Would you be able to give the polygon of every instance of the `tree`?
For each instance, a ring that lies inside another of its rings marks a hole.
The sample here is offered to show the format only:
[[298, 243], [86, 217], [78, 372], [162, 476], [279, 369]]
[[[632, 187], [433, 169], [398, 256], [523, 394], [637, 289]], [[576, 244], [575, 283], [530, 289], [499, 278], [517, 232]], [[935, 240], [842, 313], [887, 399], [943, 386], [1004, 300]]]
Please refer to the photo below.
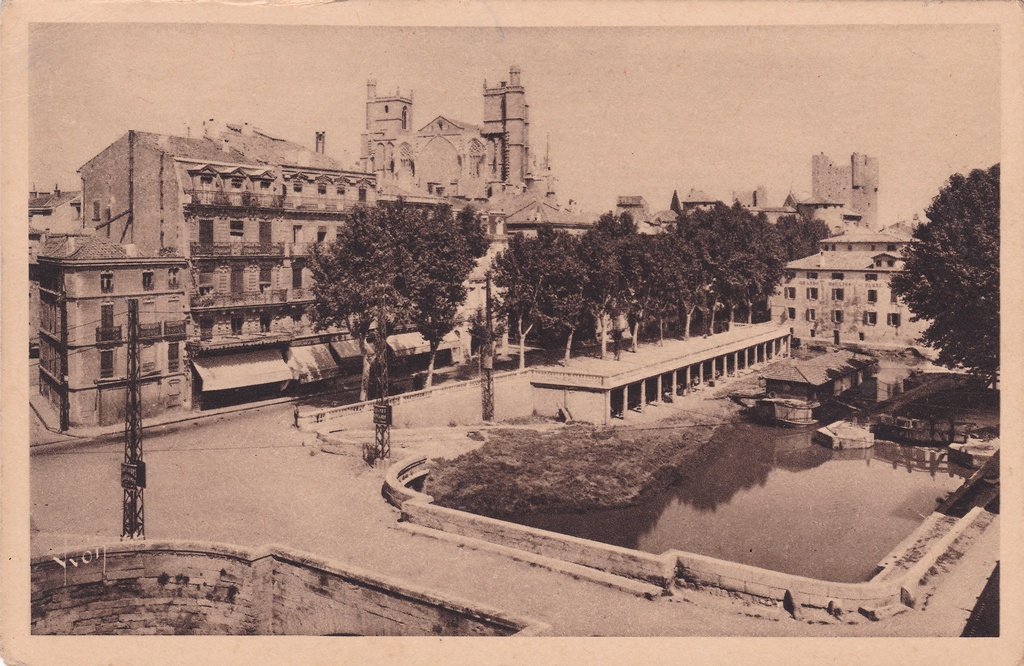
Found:
[[502, 291], [497, 311], [508, 323], [518, 336], [519, 354], [519, 369], [525, 369], [525, 340], [537, 322], [539, 305], [546, 278], [542, 248], [537, 238], [528, 238], [522, 235], [512, 235], [508, 248], [496, 257], [493, 265], [495, 285]]
[[555, 231], [544, 228], [538, 234], [538, 246], [545, 256], [540, 260], [546, 274], [545, 285], [538, 303], [538, 324], [544, 331], [565, 337], [565, 350], [564, 359], [566, 363], [570, 360], [573, 340], [576, 332], [583, 323], [587, 310], [587, 303], [584, 295], [585, 271], [579, 255], [579, 240], [563, 231]]
[[310, 254], [310, 265], [314, 280], [312, 288], [314, 299], [308, 311], [317, 330], [343, 326], [359, 344], [363, 362], [360, 390], [360, 401], [368, 399], [371, 366], [384, 346], [383, 339], [396, 323], [410, 318], [413, 306], [409, 297], [412, 281], [416, 279], [419, 265], [412, 256], [409, 230], [419, 228], [414, 219], [416, 214], [409, 208], [399, 205], [373, 208], [358, 207], [353, 213], [349, 222], [339, 228], [339, 234], [335, 242], [314, 244]]
[[800, 215], [786, 215], [779, 218], [775, 226], [779, 234], [782, 247], [784, 251], [784, 260], [787, 262], [813, 255], [818, 252], [818, 242], [829, 236], [829, 230], [827, 224], [822, 220], [808, 216]]
[[585, 269], [584, 278], [584, 293], [589, 313], [596, 324], [601, 358], [607, 358], [607, 321], [612, 320], [617, 330], [622, 301], [623, 277], [620, 256], [620, 248], [625, 239], [637, 234], [636, 226], [629, 214], [615, 215], [609, 212], [601, 216], [595, 225], [584, 234], [579, 245], [580, 258]]
[[456, 317], [467, 296], [466, 282], [478, 259], [485, 253], [489, 244], [471, 209], [466, 208], [455, 218], [448, 207], [440, 207], [431, 214], [411, 218], [416, 228], [411, 228], [409, 241], [417, 267], [412, 274], [410, 299], [412, 304], [411, 321], [430, 347], [425, 386], [429, 388], [432, 384], [437, 352], [441, 342], [457, 325]]
[[1000, 165], [996, 164], [987, 170], [975, 169], [967, 175], [953, 174], [926, 211], [927, 223], [920, 226], [913, 233], [914, 244], [906, 251], [904, 269], [892, 277], [891, 287], [914, 314], [913, 321], [931, 321], [923, 333], [924, 342], [939, 350], [939, 362], [946, 366], [967, 368], [990, 383], [997, 378], [999, 369], [1000, 312], [999, 263], [1000, 229]]

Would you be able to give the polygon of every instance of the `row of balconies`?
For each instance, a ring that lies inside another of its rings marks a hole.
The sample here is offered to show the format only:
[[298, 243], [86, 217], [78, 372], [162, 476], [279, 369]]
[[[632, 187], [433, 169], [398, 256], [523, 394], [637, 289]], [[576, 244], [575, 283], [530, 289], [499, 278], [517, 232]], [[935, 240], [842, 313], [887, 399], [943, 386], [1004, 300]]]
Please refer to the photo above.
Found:
[[[139, 338], [141, 342], [151, 342], [163, 339], [172, 340], [185, 338], [187, 333], [185, 320], [169, 321], [141, 324], [139, 326]], [[122, 343], [125, 338], [122, 326], [96, 326], [96, 343]]]
[[213, 257], [230, 256], [243, 256], [247, 257], [262, 256], [287, 257], [306, 256], [315, 243], [311, 242], [291, 243], [279, 243], [240, 242], [210, 243], [194, 242], [190, 244], [191, 256], [209, 256]]
[[192, 295], [190, 305], [194, 308], [204, 308], [261, 305], [280, 304], [309, 300], [313, 297], [310, 289], [300, 288], [292, 288], [290, 289], [269, 289], [259, 292], [212, 293]]
[[213, 206], [263, 208], [331, 211], [336, 212], [346, 210], [356, 203], [346, 199], [324, 195], [313, 196], [293, 194], [288, 195], [242, 191], [237, 192], [210, 190], [188, 190], [186, 193], [191, 204]]

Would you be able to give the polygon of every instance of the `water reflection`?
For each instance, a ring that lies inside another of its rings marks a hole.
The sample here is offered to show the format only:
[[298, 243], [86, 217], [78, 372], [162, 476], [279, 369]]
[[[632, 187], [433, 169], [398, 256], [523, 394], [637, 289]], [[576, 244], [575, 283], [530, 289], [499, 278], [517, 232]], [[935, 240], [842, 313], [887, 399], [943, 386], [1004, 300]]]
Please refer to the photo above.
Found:
[[834, 452], [809, 441], [814, 429], [791, 430], [743, 422], [719, 427], [702, 457], [680, 472], [678, 481], [669, 489], [632, 508], [584, 513], [556, 513], [527, 516], [520, 523], [655, 553], [677, 548], [787, 572], [840, 581], [866, 580], [873, 572], [875, 564], [933, 510], [937, 499], [956, 488], [968, 471], [949, 463], [945, 450], [904, 447], [882, 442], [870, 449]]

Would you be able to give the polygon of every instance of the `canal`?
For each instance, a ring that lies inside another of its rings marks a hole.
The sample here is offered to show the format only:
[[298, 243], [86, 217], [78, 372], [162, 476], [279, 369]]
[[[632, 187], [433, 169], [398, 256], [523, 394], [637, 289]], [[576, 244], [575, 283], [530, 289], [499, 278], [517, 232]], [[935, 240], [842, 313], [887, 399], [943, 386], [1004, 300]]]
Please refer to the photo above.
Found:
[[814, 429], [784, 429], [741, 421], [720, 426], [699, 461], [682, 470], [677, 483], [636, 507], [580, 513], [531, 514], [516, 521], [526, 525], [653, 553], [677, 549], [793, 574], [841, 582], [862, 582], [874, 575], [876, 564], [931, 513], [939, 500], [959, 486], [969, 471], [945, 461], [945, 450], [903, 447], [883, 442], [868, 450], [832, 451], [810, 441]]

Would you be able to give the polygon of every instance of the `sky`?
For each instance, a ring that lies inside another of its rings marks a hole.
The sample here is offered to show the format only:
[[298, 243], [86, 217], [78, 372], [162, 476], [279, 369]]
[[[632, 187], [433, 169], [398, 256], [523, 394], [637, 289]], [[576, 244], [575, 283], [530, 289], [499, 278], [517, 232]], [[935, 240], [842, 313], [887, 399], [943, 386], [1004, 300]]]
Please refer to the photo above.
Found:
[[398, 88], [414, 92], [413, 125], [420, 128], [438, 115], [477, 124], [483, 119], [482, 87], [508, 78], [509, 65], [519, 65], [530, 111], [531, 149], [540, 156], [548, 139], [560, 197], [596, 214], [613, 208], [618, 195], [643, 195], [653, 211], [667, 208], [674, 188], [683, 196], [693, 187], [728, 200], [732, 192], [766, 186], [770, 204], [780, 204], [790, 190], [809, 192], [811, 155], [821, 152], [842, 163], [855, 151], [877, 157], [880, 163], [879, 211], [882, 224], [921, 214], [950, 174], [993, 165], [1000, 157], [999, 32], [994, 26], [828, 26], [615, 28], [389, 28], [207, 24], [36, 24], [30, 29], [29, 176], [38, 189], [79, 189], [77, 168], [130, 129], [183, 135], [190, 125], [194, 136], [205, 118], [250, 123], [268, 133], [312, 146], [315, 130], [327, 130], [326, 153], [354, 164], [365, 123], [366, 79], [376, 78], [379, 94]]

